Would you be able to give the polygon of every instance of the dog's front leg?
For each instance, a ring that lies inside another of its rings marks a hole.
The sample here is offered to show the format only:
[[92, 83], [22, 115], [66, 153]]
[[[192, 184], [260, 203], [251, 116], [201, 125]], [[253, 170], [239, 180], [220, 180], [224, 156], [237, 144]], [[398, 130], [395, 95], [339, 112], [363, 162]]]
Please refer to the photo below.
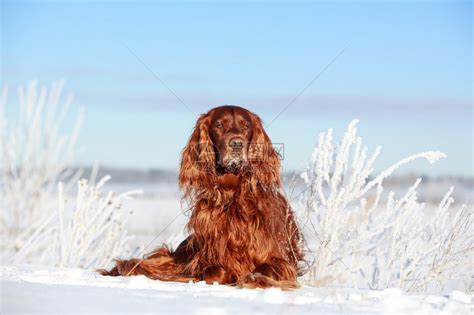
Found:
[[243, 287], [250, 288], [260, 288], [279, 287], [283, 289], [293, 289], [298, 287], [296, 268], [284, 259], [280, 258], [272, 258], [267, 262], [257, 266], [252, 273], [250, 273], [241, 279], [238, 284]]
[[224, 268], [220, 266], [207, 266], [202, 272], [202, 280], [203, 280], [208, 284], [212, 284], [216, 282], [220, 284], [231, 284], [236, 282], [237, 277], [229, 271]]

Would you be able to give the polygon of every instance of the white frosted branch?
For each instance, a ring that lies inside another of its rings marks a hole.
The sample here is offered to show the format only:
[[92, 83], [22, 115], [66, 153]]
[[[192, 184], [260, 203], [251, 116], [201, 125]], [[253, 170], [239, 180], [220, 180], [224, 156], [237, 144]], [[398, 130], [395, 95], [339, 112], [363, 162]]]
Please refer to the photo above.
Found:
[[[421, 182], [420, 178], [400, 197], [396, 197], [394, 192], [390, 192], [383, 198], [383, 181], [403, 165], [421, 157], [432, 163], [447, 156], [440, 151], [429, 151], [413, 155], [399, 161], [380, 173], [371, 180], [374, 164], [381, 151], [381, 147], [377, 147], [373, 153], [369, 154], [355, 128], [358, 120], [354, 120], [349, 125], [340, 143], [332, 144], [332, 130], [321, 133], [305, 172], [301, 176], [304, 180], [306, 186], [300, 198], [300, 215], [306, 218], [303, 229], [310, 233], [307, 239], [311, 254], [312, 265], [305, 279], [309, 284], [320, 285], [352, 286], [379, 289], [399, 287], [409, 291], [425, 290], [429, 283], [438, 282], [442, 288], [448, 279], [463, 279], [466, 274], [469, 256], [472, 252], [472, 230], [472, 217], [463, 205], [457, 212], [450, 209], [454, 201], [451, 187], [432, 215], [425, 210], [426, 205], [417, 200], [417, 189]], [[450, 221], [450, 211], [453, 215]]]

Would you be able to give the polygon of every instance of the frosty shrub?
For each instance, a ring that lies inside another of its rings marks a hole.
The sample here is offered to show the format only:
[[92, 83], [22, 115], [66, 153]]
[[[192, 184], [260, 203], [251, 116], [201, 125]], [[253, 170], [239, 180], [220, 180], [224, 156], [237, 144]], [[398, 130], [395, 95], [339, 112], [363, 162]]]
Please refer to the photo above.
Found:
[[86, 269], [95, 268], [107, 268], [114, 258], [127, 253], [129, 249], [127, 243], [130, 238], [124, 226], [131, 212], [122, 209], [123, 202], [130, 199], [133, 195], [141, 194], [141, 191], [131, 191], [117, 195], [110, 191], [106, 195], [101, 192], [102, 187], [111, 177], [106, 175], [97, 185], [89, 185], [87, 181], [83, 179], [78, 182], [77, 196], [72, 207], [67, 207], [67, 199], [63, 194], [64, 183], [58, 183], [58, 199], [57, 212], [52, 214], [49, 218], [45, 219], [35, 233], [28, 238], [24, 245], [14, 257], [13, 263], [25, 261], [64, 267], [77, 267]]
[[4, 257], [10, 257], [22, 247], [27, 237], [33, 233], [38, 227], [38, 223], [51, 213], [50, 206], [54, 202], [57, 183], [61, 180], [67, 180], [68, 184], [73, 183], [79, 174], [70, 172], [66, 167], [73, 159], [76, 152], [75, 146], [82, 119], [80, 114], [75, 121], [75, 125], [68, 133], [61, 129], [73, 99], [72, 95], [67, 96], [65, 100], [61, 103], [61, 93], [63, 86], [63, 82], [53, 83], [49, 89], [45, 87], [39, 89], [36, 82], [32, 80], [26, 88], [22, 87], [18, 88], [18, 108], [10, 108], [14, 113], [18, 113], [17, 117], [8, 121], [5, 116], [8, 88], [4, 86], [0, 100], [0, 110], [1, 150], [0, 158], [1, 176], [0, 181], [1, 197], [0, 222], [1, 250]]
[[417, 179], [403, 196], [396, 197], [394, 193], [383, 194], [383, 181], [402, 165], [416, 159], [425, 159], [432, 163], [446, 155], [440, 152], [423, 152], [401, 160], [374, 177], [372, 167], [380, 151], [380, 146], [370, 156], [357, 133], [357, 119], [350, 123], [340, 143], [333, 145], [332, 130], [320, 134], [318, 143], [314, 150], [311, 160], [302, 176], [305, 182], [305, 188], [300, 197], [299, 216], [305, 233], [308, 250], [307, 258], [312, 264], [302, 281], [317, 286], [349, 286], [361, 288], [380, 289], [395, 287], [411, 292], [431, 290], [443, 291], [450, 282], [456, 283], [457, 289], [472, 290], [471, 280], [473, 244], [472, 213], [464, 205], [456, 209], [452, 209], [452, 188], [442, 197], [438, 206], [433, 209], [418, 201], [416, 190], [422, 179]]
[[[70, 267], [105, 267], [109, 257], [123, 251], [127, 237], [123, 227], [127, 215], [120, 207], [123, 201], [137, 192], [131, 192], [116, 196], [112, 192], [101, 198], [100, 189], [108, 178], [95, 185], [84, 180], [79, 181], [77, 196], [70, 207], [65, 207], [65, 202], [82, 173], [68, 169], [76, 155], [76, 140], [80, 129], [82, 118], [81, 113], [70, 123], [63, 122], [68, 118], [68, 110], [74, 98], [69, 94], [64, 101], [61, 97], [63, 82], [53, 83], [49, 89], [45, 87], [39, 88], [34, 80], [25, 87], [18, 88], [18, 108], [8, 108], [18, 116], [13, 119], [6, 120], [7, 87], [3, 88], [0, 98], [0, 144], [1, 148], [0, 161], [0, 255], [3, 263], [34, 263], [53, 264]], [[64, 125], [74, 126], [66, 131]]]

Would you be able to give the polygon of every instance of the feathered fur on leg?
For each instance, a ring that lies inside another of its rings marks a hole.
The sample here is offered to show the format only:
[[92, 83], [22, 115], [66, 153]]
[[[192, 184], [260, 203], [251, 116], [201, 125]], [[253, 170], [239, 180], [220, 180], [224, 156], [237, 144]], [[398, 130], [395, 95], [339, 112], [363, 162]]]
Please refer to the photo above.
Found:
[[166, 247], [162, 247], [142, 259], [116, 260], [116, 266], [109, 271], [102, 269], [97, 271], [104, 276], [125, 276], [144, 275], [149, 278], [156, 280], [185, 282], [192, 281], [196, 281], [201, 280], [194, 277], [185, 275], [183, 272], [184, 266], [182, 263], [176, 262], [175, 257], [176, 253], [179, 252], [179, 247], [176, 252], [172, 252]]

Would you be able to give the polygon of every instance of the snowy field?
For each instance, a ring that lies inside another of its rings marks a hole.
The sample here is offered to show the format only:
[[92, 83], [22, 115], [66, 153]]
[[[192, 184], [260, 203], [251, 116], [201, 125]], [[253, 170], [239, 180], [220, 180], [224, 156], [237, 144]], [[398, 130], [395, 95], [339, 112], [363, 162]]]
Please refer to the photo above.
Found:
[[[145, 312], [191, 314], [313, 314], [317, 313], [368, 314], [394, 313], [431, 314], [470, 314], [474, 312], [473, 295], [451, 290], [444, 294], [407, 294], [398, 289], [374, 290], [364, 290], [344, 288], [321, 288], [306, 286], [294, 291], [284, 292], [279, 289], [256, 290], [242, 289], [218, 285], [207, 285], [203, 283], [188, 284], [153, 281], [142, 276], [126, 278], [103, 277], [91, 271], [80, 269], [70, 269], [31, 265], [1, 266], [1, 313], [37, 313], [126, 312], [141, 313]], [[126, 225], [129, 234], [135, 236], [130, 242], [132, 248], [138, 256], [165, 242], [175, 247], [183, 238], [188, 217], [184, 214], [177, 189], [171, 185], [113, 184], [107, 188], [118, 192], [133, 188], [145, 188], [145, 194], [132, 201], [127, 202], [124, 207], [134, 211]]]
[[25, 313], [35, 312], [52, 313], [80, 313], [84, 312], [139, 313], [214, 314], [304, 314], [327, 313], [363, 314], [398, 313], [427, 314], [472, 314], [474, 307], [471, 296], [454, 290], [449, 296], [433, 295], [406, 295], [396, 288], [380, 291], [361, 290], [338, 288], [317, 288], [305, 286], [294, 291], [284, 292], [279, 289], [242, 289], [219, 285], [207, 285], [203, 283], [188, 284], [153, 281], [143, 276], [126, 278], [120, 277], [115, 278], [99, 276], [93, 272], [80, 269], [66, 269], [32, 266], [1, 266], [0, 271], [2, 280], [1, 291], [1, 314], [18, 312]]

